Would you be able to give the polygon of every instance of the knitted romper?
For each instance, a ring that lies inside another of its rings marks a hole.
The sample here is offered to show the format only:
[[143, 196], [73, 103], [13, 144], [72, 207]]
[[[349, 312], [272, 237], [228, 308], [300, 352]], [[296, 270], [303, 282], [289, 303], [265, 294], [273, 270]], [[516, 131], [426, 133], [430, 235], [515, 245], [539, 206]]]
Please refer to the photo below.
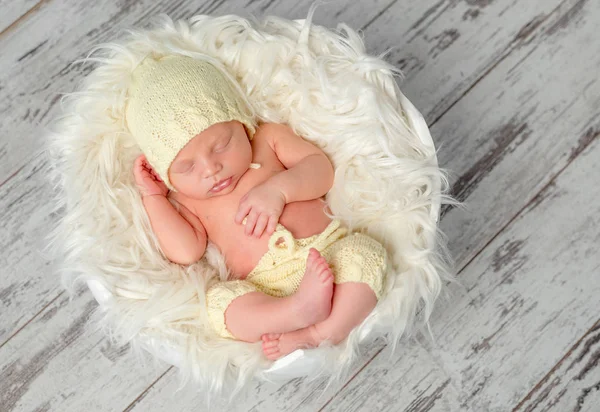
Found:
[[317, 249], [327, 261], [334, 275], [334, 282], [338, 284], [348, 282], [365, 282], [375, 293], [377, 300], [381, 297], [386, 270], [386, 250], [380, 243], [370, 237], [360, 233], [348, 234], [348, 229], [341, 226], [337, 219], [332, 221], [322, 233], [298, 240], [282, 225], [278, 223], [276, 231], [269, 237], [269, 249], [261, 258], [255, 267], [244, 280], [234, 280], [217, 283], [207, 291], [206, 301], [209, 321], [220, 336], [232, 339], [236, 339], [227, 328], [225, 322], [225, 310], [234, 299], [247, 293], [257, 291], [276, 297], [290, 296], [296, 292], [306, 270], [306, 261], [311, 247]]

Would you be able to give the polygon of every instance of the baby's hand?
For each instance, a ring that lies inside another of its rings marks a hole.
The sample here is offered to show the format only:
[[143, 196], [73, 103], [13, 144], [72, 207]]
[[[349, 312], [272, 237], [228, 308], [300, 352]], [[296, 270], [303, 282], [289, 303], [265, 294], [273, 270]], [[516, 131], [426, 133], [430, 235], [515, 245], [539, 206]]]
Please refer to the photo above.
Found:
[[286, 202], [284, 194], [279, 190], [268, 184], [268, 181], [251, 189], [246, 195], [241, 198], [238, 210], [235, 219], [236, 223], [241, 224], [245, 217], [249, 216], [245, 225], [245, 234], [260, 237], [266, 229], [269, 234], [273, 234]]
[[142, 195], [142, 197], [153, 195], [160, 195], [167, 196], [169, 189], [147, 161], [144, 154], [142, 154], [136, 158], [134, 165], [134, 171], [133, 169], [136, 184]]

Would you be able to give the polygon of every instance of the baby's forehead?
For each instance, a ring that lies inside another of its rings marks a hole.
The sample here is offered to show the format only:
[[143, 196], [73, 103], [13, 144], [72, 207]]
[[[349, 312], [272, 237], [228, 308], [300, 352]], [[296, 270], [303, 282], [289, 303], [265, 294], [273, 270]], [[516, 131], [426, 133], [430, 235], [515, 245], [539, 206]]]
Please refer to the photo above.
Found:
[[198, 134], [192, 138], [190, 140], [179, 152], [175, 160], [178, 160], [182, 158], [187, 154], [192, 153], [197, 150], [205, 148], [206, 149], [210, 148], [221, 141], [224, 138], [229, 137], [229, 127], [222, 126], [224, 127], [209, 128]]
[[207, 129], [193, 137], [190, 142], [193, 142], [198, 145], [204, 146], [208, 146], [221, 138], [229, 136], [230, 128], [220, 124], [218, 124]]

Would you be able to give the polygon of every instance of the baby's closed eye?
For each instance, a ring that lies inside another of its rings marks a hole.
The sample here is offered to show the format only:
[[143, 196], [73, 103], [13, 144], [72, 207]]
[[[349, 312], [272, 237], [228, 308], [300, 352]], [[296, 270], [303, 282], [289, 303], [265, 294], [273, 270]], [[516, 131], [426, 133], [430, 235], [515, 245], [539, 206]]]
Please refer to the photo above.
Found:
[[189, 171], [193, 166], [193, 162], [187, 161], [185, 162], [180, 162], [172, 166], [171, 170], [174, 172], [179, 173], [183, 173]]
[[215, 147], [215, 151], [218, 152], [222, 151], [228, 147], [230, 142], [231, 142], [231, 138], [229, 138], [224, 144], [220, 144], [216, 149]]

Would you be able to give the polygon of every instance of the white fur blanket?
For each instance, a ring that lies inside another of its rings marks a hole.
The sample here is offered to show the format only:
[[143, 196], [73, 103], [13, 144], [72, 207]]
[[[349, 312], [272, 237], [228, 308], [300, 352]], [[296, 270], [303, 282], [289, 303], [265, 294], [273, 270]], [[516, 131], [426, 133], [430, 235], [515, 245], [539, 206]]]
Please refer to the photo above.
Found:
[[436, 222], [440, 198], [448, 203], [446, 173], [437, 166], [434, 145], [424, 143], [407, 113], [394, 77], [401, 73], [381, 58], [367, 55], [358, 33], [341, 23], [335, 32], [310, 23], [314, 6], [305, 20], [292, 21], [270, 16], [259, 23], [232, 15], [217, 17], [199, 15], [176, 23], [163, 14], [151, 30], [128, 30], [121, 40], [99, 45], [82, 62], [98, 63], [75, 92], [65, 94], [64, 115], [56, 120], [48, 132], [48, 152], [55, 162], [51, 178], [57, 188], [54, 211], [63, 217], [48, 239], [62, 263], [63, 285], [73, 296], [77, 282], [93, 280], [110, 292], [92, 318], [117, 344], [128, 344], [140, 354], [141, 348], [169, 346], [179, 369], [182, 387], [189, 380], [206, 393], [235, 393], [247, 387], [251, 378], [273, 365], [263, 356], [260, 342], [252, 344], [218, 338], [209, 328], [205, 311], [205, 292], [214, 282], [226, 279], [227, 271], [220, 253], [210, 242], [204, 259], [188, 267], [170, 263], [161, 252], [134, 182], [132, 169], [135, 158], [141, 151], [124, 125], [124, 107], [131, 73], [148, 53], [193, 55], [205, 54], [219, 60], [236, 77], [262, 121], [287, 123], [294, 131], [320, 147], [329, 156], [335, 168], [335, 183], [326, 198], [335, 217], [340, 218], [350, 229], [367, 233], [385, 245], [391, 258], [386, 293], [368, 318], [342, 344], [316, 348], [323, 362], [320, 372], [310, 377], [330, 376], [329, 384], [344, 375], [356, 357], [362, 336], [384, 336], [393, 346], [417, 324], [426, 324], [442, 287], [442, 279], [453, 280], [448, 269], [451, 264]]

